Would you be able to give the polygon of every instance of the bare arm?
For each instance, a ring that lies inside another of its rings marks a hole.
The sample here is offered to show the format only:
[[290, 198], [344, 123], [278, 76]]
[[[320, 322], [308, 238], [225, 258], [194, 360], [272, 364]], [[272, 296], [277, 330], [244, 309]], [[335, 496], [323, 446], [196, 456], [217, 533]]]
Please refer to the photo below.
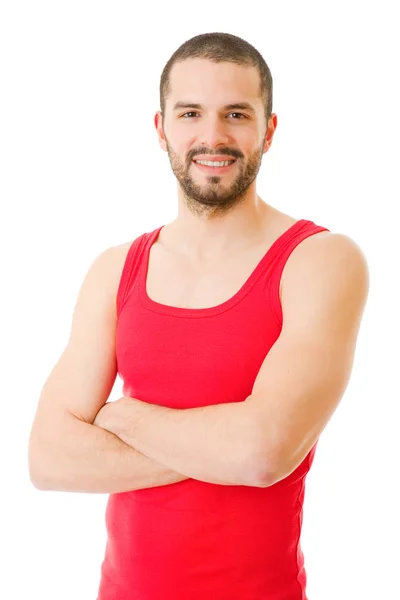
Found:
[[151, 404], [132, 397], [123, 397], [115, 402], [107, 403], [99, 412], [95, 419], [94, 423], [116, 435], [127, 444], [157, 461], [192, 478], [205, 482], [223, 485], [242, 485], [259, 487], [258, 472], [255, 468], [255, 448], [254, 439], [257, 428], [256, 420], [250, 412], [246, 401], [186, 409], [177, 409]]
[[49, 376], [41, 393], [29, 440], [29, 470], [32, 483], [37, 489], [79, 492], [112, 493], [170, 484], [189, 478], [178, 473], [140, 453], [113, 434], [93, 425], [96, 414], [106, 402], [113, 387], [117, 373], [115, 350], [115, 336], [117, 323], [115, 302], [124, 256], [120, 246], [110, 248], [97, 257], [89, 269], [79, 293], [74, 313], [70, 337], [67, 346]]
[[69, 413], [65, 413], [60, 420], [60, 424], [55, 430], [58, 440], [53, 436], [42, 442], [35, 452], [30, 455], [30, 470], [32, 482], [40, 490], [93, 493], [116, 493], [171, 484], [188, 479], [188, 477], [174, 471], [142, 454], [126, 444], [113, 434], [101, 428], [81, 420]]

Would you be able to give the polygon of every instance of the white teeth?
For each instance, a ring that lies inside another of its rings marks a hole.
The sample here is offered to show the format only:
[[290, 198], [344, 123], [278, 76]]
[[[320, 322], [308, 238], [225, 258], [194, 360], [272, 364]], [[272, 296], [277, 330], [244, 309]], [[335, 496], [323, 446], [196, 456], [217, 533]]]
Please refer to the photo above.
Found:
[[234, 161], [235, 160], [231, 160], [216, 162], [204, 160], [195, 160], [196, 163], [209, 166], [216, 167], [228, 166], [228, 165], [233, 163]]

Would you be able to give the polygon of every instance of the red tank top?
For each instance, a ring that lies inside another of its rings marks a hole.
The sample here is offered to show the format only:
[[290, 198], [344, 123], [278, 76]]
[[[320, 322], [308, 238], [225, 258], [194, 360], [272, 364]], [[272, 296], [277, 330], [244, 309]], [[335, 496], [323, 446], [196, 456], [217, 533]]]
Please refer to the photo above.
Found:
[[[300, 542], [306, 475], [312, 465], [316, 444], [303, 461], [288, 477], [267, 488], [213, 484], [191, 479], [173, 484], [109, 495], [106, 512], [107, 541], [97, 600], [306, 600], [306, 574]], [[123, 395], [176, 409], [243, 401], [250, 395], [257, 374], [266, 355], [280, 334], [282, 322], [279, 288], [282, 270], [291, 252], [305, 238], [328, 229], [303, 218], [296, 222], [274, 242], [237, 293], [222, 304], [207, 308], [193, 309], [168, 306], [152, 300], [146, 293], [146, 280], [149, 252], [162, 227], [140, 236], [133, 241], [127, 254], [118, 289], [116, 347], [118, 372], [123, 381]]]

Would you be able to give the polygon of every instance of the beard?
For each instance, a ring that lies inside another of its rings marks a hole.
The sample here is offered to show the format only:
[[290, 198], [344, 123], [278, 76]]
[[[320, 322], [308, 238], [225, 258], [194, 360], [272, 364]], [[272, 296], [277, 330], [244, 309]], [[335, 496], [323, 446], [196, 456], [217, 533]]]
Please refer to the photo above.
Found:
[[236, 159], [236, 162], [232, 168], [236, 168], [238, 172], [235, 179], [230, 184], [224, 184], [223, 178], [230, 175], [204, 175], [204, 183], [197, 183], [191, 175], [190, 170], [196, 168], [192, 158], [202, 154], [213, 154], [202, 148], [191, 151], [188, 155], [186, 164], [178, 157], [166, 140], [168, 154], [172, 170], [179, 183], [189, 210], [197, 215], [219, 215], [224, 214], [240, 203], [245, 198], [246, 192], [257, 176], [262, 162], [264, 143], [254, 152], [250, 155], [246, 163], [243, 162], [243, 155], [239, 151], [230, 149], [228, 147], [220, 148], [218, 154], [226, 155]]

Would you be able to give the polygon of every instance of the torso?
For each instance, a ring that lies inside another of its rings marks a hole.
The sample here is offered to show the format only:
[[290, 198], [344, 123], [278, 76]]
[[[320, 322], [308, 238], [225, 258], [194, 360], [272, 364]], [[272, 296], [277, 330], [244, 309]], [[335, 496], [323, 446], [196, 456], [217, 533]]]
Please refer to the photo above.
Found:
[[[206, 267], [196, 267], [182, 256], [168, 250], [163, 244], [160, 236], [150, 249], [146, 285], [146, 292], [150, 299], [156, 302], [170, 306], [195, 309], [212, 307], [223, 303], [238, 292], [267, 251], [280, 236], [298, 220], [274, 209], [274, 217], [268, 224], [261, 236], [262, 242], [235, 256], [226, 258]], [[121, 272], [127, 253], [132, 242], [119, 245], [120, 251], [117, 255], [118, 265], [116, 269]], [[286, 268], [292, 257], [297, 252], [293, 251], [282, 274], [280, 292], [281, 300]], [[326, 235], [330, 232], [322, 232], [315, 234], [312, 238]]]

